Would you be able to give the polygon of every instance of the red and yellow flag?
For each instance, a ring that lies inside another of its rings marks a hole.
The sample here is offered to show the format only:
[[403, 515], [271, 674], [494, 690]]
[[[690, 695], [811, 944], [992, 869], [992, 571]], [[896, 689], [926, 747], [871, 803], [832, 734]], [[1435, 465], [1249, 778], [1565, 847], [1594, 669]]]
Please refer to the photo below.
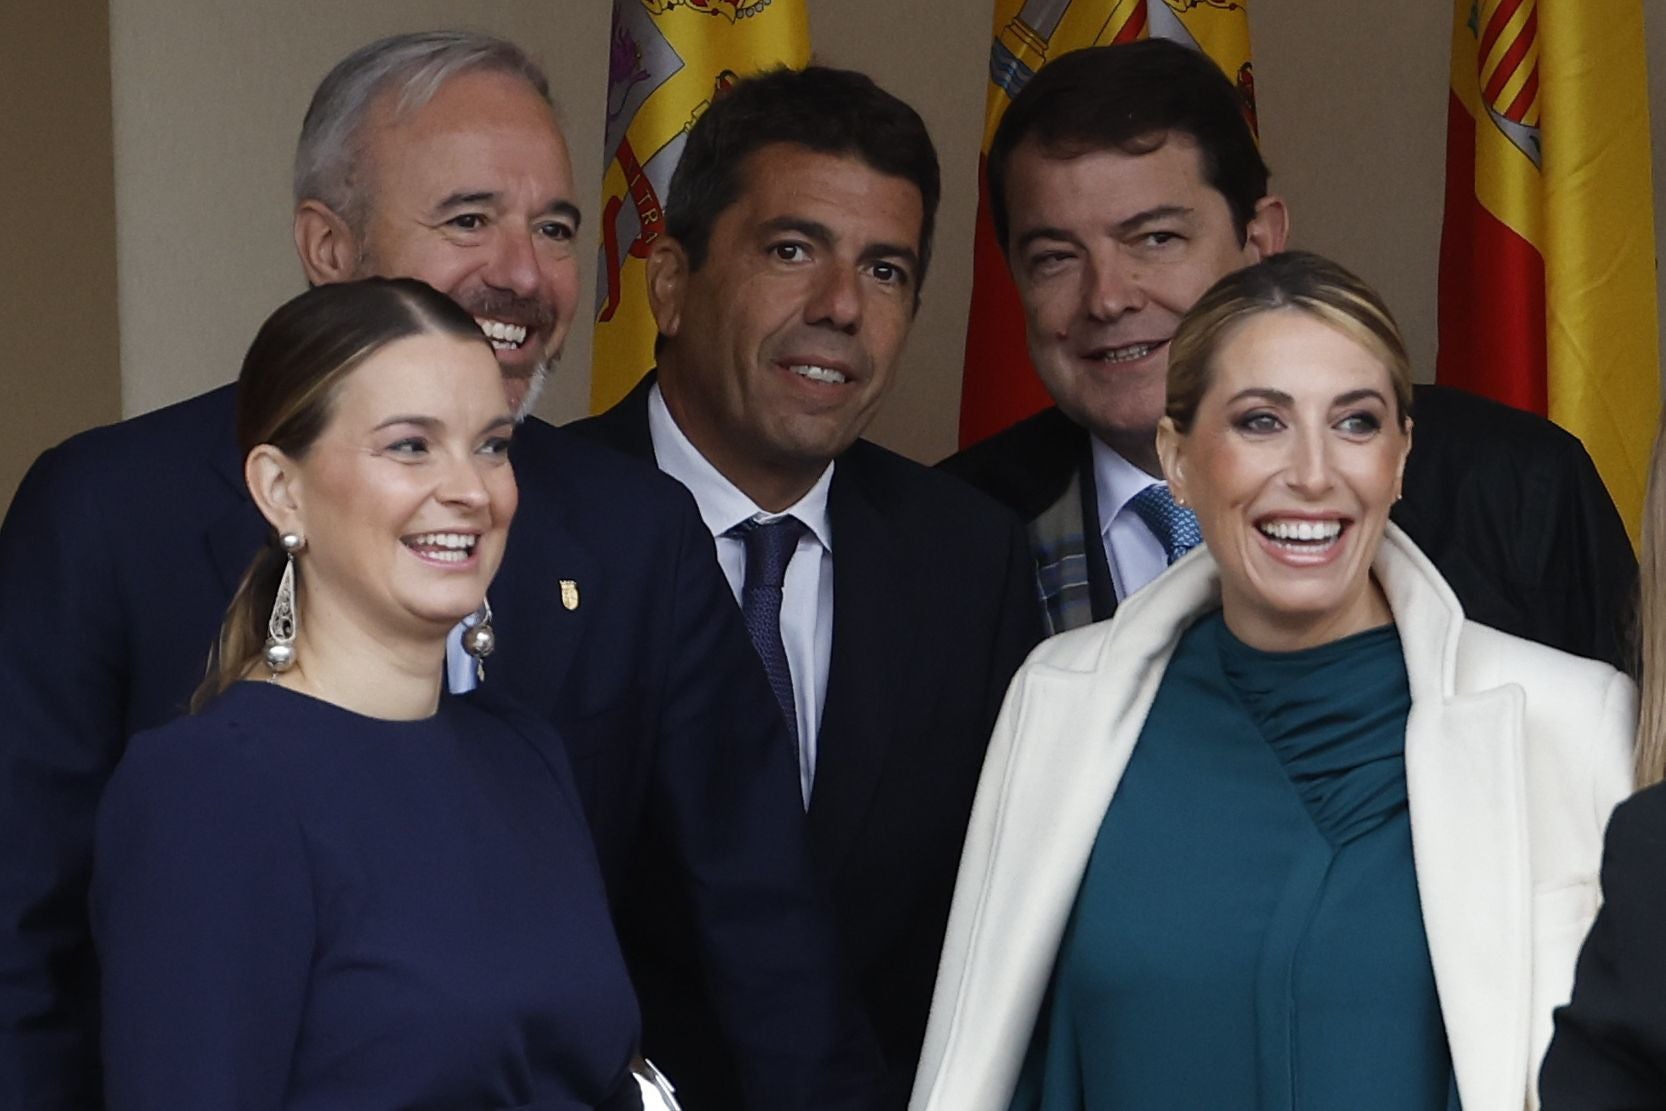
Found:
[[1552, 418], [1584, 441], [1636, 542], [1652, 435], [1660, 402], [1646, 58], [1641, 0], [1454, 0], [1446, 202], [1441, 248], [1438, 379]]
[[809, 62], [810, 38], [805, 0], [614, 0], [609, 72], [605, 150], [609, 162], [604, 175], [591, 388], [591, 412], [600, 412], [620, 400], [652, 365], [656, 329], [646, 300], [644, 262], [655, 239], [664, 231], [663, 203], [688, 131], [716, 93], [738, 77], [780, 65], [800, 68]]
[[[985, 156], [1006, 107], [1031, 76], [1050, 59], [1075, 49], [1156, 36], [1172, 39], [1207, 52], [1237, 84], [1253, 111], [1253, 92], [1247, 0], [996, 0], [983, 151]], [[1022, 309], [994, 233], [985, 189], [984, 158], [980, 156], [980, 199], [975, 229], [973, 292], [967, 338], [960, 420], [960, 446], [969, 446], [1046, 407], [1051, 401], [1029, 362]]]

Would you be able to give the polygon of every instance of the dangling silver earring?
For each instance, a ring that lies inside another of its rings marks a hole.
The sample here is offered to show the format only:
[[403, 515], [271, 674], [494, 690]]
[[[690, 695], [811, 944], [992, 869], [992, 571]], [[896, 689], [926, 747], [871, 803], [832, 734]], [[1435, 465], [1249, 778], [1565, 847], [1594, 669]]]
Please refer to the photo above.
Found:
[[295, 533], [283, 533], [278, 540], [285, 554], [286, 562], [275, 596], [268, 624], [268, 635], [263, 654], [266, 665], [275, 676], [292, 668], [296, 658], [294, 643], [298, 623], [296, 607], [295, 580], [295, 554], [305, 547], [304, 537]]
[[481, 606], [474, 614], [475, 621], [462, 635], [463, 650], [476, 659], [476, 672], [477, 682], [484, 682], [484, 659], [495, 650], [495, 633], [492, 627], [492, 613], [489, 601], [483, 598]]

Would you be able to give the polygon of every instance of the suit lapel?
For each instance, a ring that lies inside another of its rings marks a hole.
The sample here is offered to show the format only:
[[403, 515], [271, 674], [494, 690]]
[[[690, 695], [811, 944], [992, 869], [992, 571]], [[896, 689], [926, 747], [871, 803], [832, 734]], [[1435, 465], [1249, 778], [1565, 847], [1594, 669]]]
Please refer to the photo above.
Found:
[[[487, 665], [488, 682], [501, 670], [507, 687], [526, 705], [548, 714], [564, 696], [565, 681], [577, 646], [582, 641], [589, 608], [582, 604], [585, 585], [600, 581], [602, 565], [565, 520], [552, 493], [531, 498], [524, 493], [511, 529], [504, 562], [489, 591], [503, 654]], [[562, 603], [563, 580], [577, 584], [571, 609]], [[542, 489], [544, 483], [522, 479], [523, 491]]]
[[1082, 521], [1082, 534], [1087, 564], [1089, 595], [1093, 621], [1105, 620], [1114, 615], [1117, 607], [1117, 598], [1106, 555], [1102, 523], [1099, 518], [1097, 488], [1090, 440], [1084, 432], [1081, 439], [1081, 454], [1078, 466]]
[[848, 460], [838, 463], [828, 498], [833, 529], [834, 625], [826, 693], [818, 737], [816, 772], [808, 818], [812, 852], [824, 876], [834, 876], [878, 785], [890, 745], [914, 727], [907, 716], [909, 680], [918, 672], [915, 642], [918, 627], [909, 582], [910, 565], [898, 551], [886, 521], [864, 491]]
[[1428, 944], [1461, 1100], [1465, 1107], [1521, 1107], [1526, 1103], [1532, 1016], [1531, 881], [1526, 794], [1523, 693], [1513, 685], [1463, 695], [1455, 692], [1456, 653], [1463, 615], [1449, 593], [1432, 589], [1434, 569], [1392, 528], [1376, 567], [1400, 628], [1413, 702], [1406, 730], [1405, 762], [1416, 875]]

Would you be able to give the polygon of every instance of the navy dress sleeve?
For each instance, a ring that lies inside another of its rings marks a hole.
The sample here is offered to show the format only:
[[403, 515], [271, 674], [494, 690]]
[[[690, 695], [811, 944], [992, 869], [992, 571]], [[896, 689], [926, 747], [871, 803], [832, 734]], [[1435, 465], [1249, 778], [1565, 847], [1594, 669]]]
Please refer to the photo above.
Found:
[[1603, 902], [1580, 954], [1571, 1001], [1556, 1012], [1554, 1035], [1541, 1070], [1541, 1098], [1544, 1111], [1637, 1111], [1666, 1108], [1666, 882], [1666, 784], [1640, 793], [1615, 810], [1607, 831], [1602, 871]]
[[171, 730], [137, 736], [106, 790], [97, 823], [91, 919], [102, 967], [105, 1077], [110, 1111], [191, 1107], [277, 1107], [283, 1099], [306, 996], [314, 933], [314, 906], [305, 844], [284, 784], [255, 740], [229, 728], [195, 718]]

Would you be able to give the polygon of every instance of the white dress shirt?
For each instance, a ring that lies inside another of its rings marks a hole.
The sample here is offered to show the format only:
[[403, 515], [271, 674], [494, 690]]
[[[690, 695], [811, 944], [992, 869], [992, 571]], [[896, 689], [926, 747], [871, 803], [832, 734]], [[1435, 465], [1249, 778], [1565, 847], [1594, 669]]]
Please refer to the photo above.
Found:
[[831, 462], [807, 494], [781, 513], [767, 513], [724, 476], [692, 444], [673, 419], [656, 383], [650, 390], [648, 400], [649, 433], [658, 467], [690, 490], [705, 524], [713, 535], [718, 561], [739, 604], [744, 583], [745, 541], [725, 534], [748, 520], [768, 521], [791, 514], [806, 526], [784, 575], [780, 628], [791, 677], [797, 721], [802, 802], [808, 808], [816, 765], [819, 724], [825, 698], [833, 629], [833, 572], [828, 494], [834, 466]]
[[1119, 603], [1160, 575], [1169, 566], [1164, 545], [1129, 504], [1145, 488], [1163, 483], [1131, 463], [1096, 437], [1090, 436], [1101, 536], [1116, 596]]

